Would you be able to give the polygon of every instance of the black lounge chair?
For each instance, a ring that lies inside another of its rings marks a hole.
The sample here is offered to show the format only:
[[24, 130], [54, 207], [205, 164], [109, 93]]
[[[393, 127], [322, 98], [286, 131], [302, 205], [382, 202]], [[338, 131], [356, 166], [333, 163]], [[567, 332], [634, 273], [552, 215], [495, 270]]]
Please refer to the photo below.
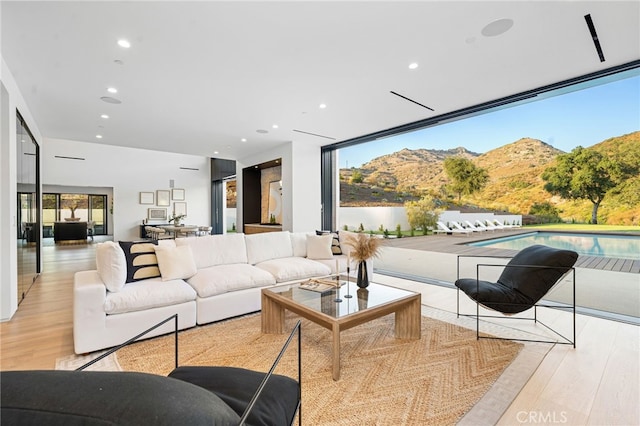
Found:
[[[573, 266], [577, 260], [578, 255], [575, 251], [557, 249], [541, 245], [536, 245], [525, 248], [518, 253], [505, 265], [480, 263], [476, 265], [476, 278], [460, 278], [460, 258], [508, 258], [504, 256], [481, 256], [458, 255], [458, 271], [455, 285], [458, 289], [457, 300], [457, 315], [465, 315], [460, 313], [460, 298], [459, 294], [461, 290], [469, 297], [476, 302], [476, 315], [466, 315], [476, 317], [477, 338], [501, 338], [492, 336], [480, 336], [479, 317], [503, 318], [489, 315], [480, 315], [480, 305], [508, 316], [526, 311], [533, 308], [534, 312], [533, 318], [526, 318], [518, 317], [518, 319], [529, 319], [539, 323], [559, 336], [562, 340], [553, 343], [572, 344], [575, 349], [575, 270]], [[542, 307], [571, 310], [573, 314], [573, 338], [569, 339], [540, 321], [537, 317], [537, 307]], [[551, 304], [540, 304], [542, 299], [563, 277], [571, 272], [572, 278], [572, 304], [557, 303]], [[504, 269], [496, 282], [480, 280], [480, 269], [497, 267]], [[513, 340], [545, 342], [552, 342], [546, 340], [508, 339]]]
[[[300, 321], [295, 326], [268, 373], [233, 367], [199, 366], [178, 367], [178, 320], [175, 314], [119, 346], [112, 349], [74, 371], [50, 370], [10, 371], [0, 372], [0, 385], [1, 389], [0, 414], [3, 424], [92, 425], [116, 424], [121, 425], [140, 425], [144, 424], [165, 425], [247, 425], [256, 426], [293, 425], [297, 416], [300, 425], [301, 382]], [[120, 372], [80, 371], [172, 320], [175, 325], [175, 369], [166, 377], [146, 373]], [[292, 341], [296, 336], [298, 345], [298, 381], [273, 372]]]

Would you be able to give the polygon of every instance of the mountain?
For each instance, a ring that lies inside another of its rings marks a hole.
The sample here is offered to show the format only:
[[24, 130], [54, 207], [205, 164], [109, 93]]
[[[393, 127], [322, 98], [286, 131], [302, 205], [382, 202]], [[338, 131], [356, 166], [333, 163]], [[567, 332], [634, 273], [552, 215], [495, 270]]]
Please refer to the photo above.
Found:
[[488, 171], [490, 178], [488, 183], [482, 191], [470, 198], [473, 203], [490, 209], [527, 213], [534, 203], [549, 201], [550, 196], [543, 188], [544, 183], [541, 177], [542, 173], [554, 160], [557, 155], [564, 152], [536, 139], [523, 138], [517, 141], [487, 152], [478, 157], [474, 163]]
[[[588, 221], [591, 209], [589, 201], [569, 201], [552, 196], [543, 189], [544, 183], [541, 176], [546, 167], [552, 165], [556, 157], [564, 152], [540, 140], [529, 138], [524, 138], [482, 154], [472, 152], [462, 147], [449, 150], [405, 149], [373, 159], [359, 168], [340, 169], [341, 206], [372, 206], [376, 205], [399, 206], [408, 200], [416, 199], [426, 193], [446, 199], [444, 188], [448, 180], [443, 168], [444, 159], [451, 156], [462, 156], [471, 160], [479, 167], [486, 169], [489, 174], [489, 182], [482, 191], [470, 197], [463, 197], [464, 204], [488, 209], [526, 214], [534, 203], [551, 202], [561, 211], [561, 217], [582, 222]], [[625, 182], [616, 193], [608, 194], [600, 209], [601, 223], [636, 224], [640, 221], [640, 178], [637, 174]], [[589, 148], [613, 156], [640, 167], [640, 131], [608, 139]]]

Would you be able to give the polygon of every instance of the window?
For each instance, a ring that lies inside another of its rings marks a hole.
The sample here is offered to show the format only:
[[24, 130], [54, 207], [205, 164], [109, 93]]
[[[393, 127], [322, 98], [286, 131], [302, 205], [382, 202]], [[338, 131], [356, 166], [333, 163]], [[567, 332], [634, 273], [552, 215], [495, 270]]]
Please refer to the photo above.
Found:
[[[598, 143], [609, 137], [617, 136], [638, 130], [638, 86], [640, 79], [640, 69], [639, 60], [592, 74], [569, 80], [435, 117], [322, 147], [322, 223], [324, 229], [336, 229], [343, 226], [338, 211], [340, 204], [340, 182], [339, 170], [361, 166], [361, 159], [348, 160], [347, 151], [364, 151], [370, 156], [367, 161], [379, 156], [399, 151], [407, 146], [407, 141], [419, 136], [424, 140], [423, 149], [448, 149], [455, 148], [466, 143], [448, 131], [454, 128], [464, 128], [464, 139], [471, 142], [466, 148], [472, 151], [482, 149], [473, 145], [487, 132], [499, 129], [505, 132], [513, 128], [513, 117], [530, 106], [534, 109], [539, 106], [579, 97], [581, 93], [602, 90], [608, 86], [613, 88], [629, 82], [632, 86], [625, 89], [628, 106], [620, 108], [621, 114], [604, 114], [611, 109], [609, 100], [595, 101], [589, 108], [596, 113], [571, 129], [564, 122], [571, 110], [560, 110], [553, 115], [545, 114], [530, 117], [529, 124], [546, 120], [558, 122], [557, 128], [564, 131], [561, 136], [567, 136], [570, 132], [584, 134], [585, 129], [590, 129], [593, 136], [612, 121], [626, 120], [618, 134], [605, 135], [593, 143]], [[399, 200], [414, 194], [413, 190], [426, 188], [401, 187], [391, 179], [378, 179], [371, 197], [388, 198], [385, 190], [394, 189], [393, 198]], [[548, 139], [549, 134], [534, 135], [521, 134], [514, 139], [503, 141], [504, 145], [525, 137], [534, 137], [552, 145], [559, 140]], [[589, 141], [583, 141], [564, 151], [569, 151], [578, 145], [589, 146]], [[438, 145], [446, 138], [450, 146]], [[438, 192], [443, 188], [431, 187], [429, 191]], [[397, 224], [391, 223], [388, 228], [394, 229]], [[354, 176], [347, 176], [351, 181]], [[501, 117], [501, 121], [494, 118]]]
[[63, 220], [70, 221], [76, 220], [86, 222], [91, 221], [95, 221], [94, 235], [108, 235], [107, 222], [107, 195], [94, 194], [45, 193], [43, 196], [43, 237], [53, 237], [53, 226], [54, 222]]

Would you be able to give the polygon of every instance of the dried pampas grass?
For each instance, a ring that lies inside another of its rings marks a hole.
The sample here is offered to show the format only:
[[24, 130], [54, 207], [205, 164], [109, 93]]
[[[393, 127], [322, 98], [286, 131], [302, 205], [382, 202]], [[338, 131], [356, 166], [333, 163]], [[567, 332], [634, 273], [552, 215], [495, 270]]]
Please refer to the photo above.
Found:
[[350, 246], [353, 248], [349, 253], [349, 255], [358, 261], [363, 261], [373, 257], [379, 257], [382, 239], [370, 236], [362, 233], [358, 233], [357, 236], [348, 235], [345, 240], [345, 244]]

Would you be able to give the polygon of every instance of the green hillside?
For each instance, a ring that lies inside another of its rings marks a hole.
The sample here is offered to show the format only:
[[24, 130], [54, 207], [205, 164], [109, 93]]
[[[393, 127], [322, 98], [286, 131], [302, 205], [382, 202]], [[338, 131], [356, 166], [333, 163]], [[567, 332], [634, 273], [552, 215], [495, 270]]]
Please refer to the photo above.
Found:
[[[489, 183], [480, 193], [462, 199], [463, 207], [474, 206], [479, 208], [523, 214], [527, 214], [534, 203], [549, 202], [558, 208], [564, 221], [586, 222], [590, 219], [591, 203], [587, 201], [567, 201], [551, 195], [543, 189], [544, 183], [541, 176], [545, 168], [553, 164], [557, 155], [563, 152], [539, 140], [528, 138], [522, 139], [480, 155], [462, 148], [448, 150], [406, 149], [373, 159], [360, 168], [341, 169], [341, 206], [385, 206], [402, 205], [405, 201], [418, 198], [424, 194], [430, 194], [451, 203], [455, 202], [455, 198], [446, 192], [447, 177], [443, 170], [444, 159], [450, 156], [464, 156], [489, 172]], [[640, 177], [637, 173], [605, 197], [599, 211], [599, 219], [602, 223], [626, 225], [640, 225]], [[608, 139], [589, 148], [617, 158], [640, 169], [640, 131], [629, 134]]]

